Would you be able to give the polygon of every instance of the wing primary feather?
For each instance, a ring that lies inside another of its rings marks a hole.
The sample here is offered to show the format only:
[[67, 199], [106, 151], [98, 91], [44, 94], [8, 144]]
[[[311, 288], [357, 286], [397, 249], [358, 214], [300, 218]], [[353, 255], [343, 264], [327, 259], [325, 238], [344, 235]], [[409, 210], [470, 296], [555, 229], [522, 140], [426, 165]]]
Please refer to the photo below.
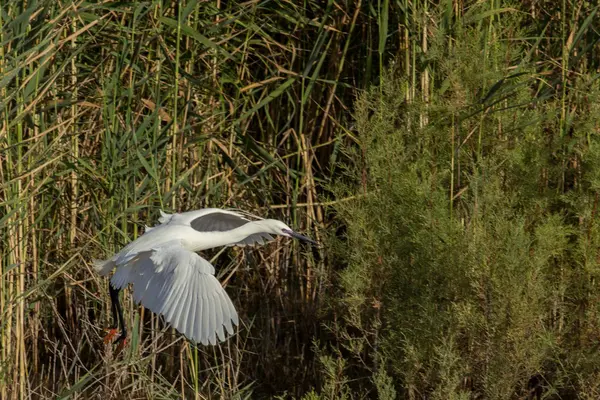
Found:
[[179, 302], [178, 301], [181, 296], [185, 282], [180, 281], [179, 277], [175, 277], [173, 282], [174, 290], [171, 292], [167, 301], [166, 308], [164, 315], [166, 320], [171, 324], [177, 311]]
[[232, 325], [231, 320], [232, 319], [228, 303], [230, 301], [228, 296], [226, 292], [219, 293], [221, 307], [224, 318], [223, 323], [229, 335], [233, 334], [233, 329]]
[[174, 314], [173, 319], [171, 323], [177, 330], [186, 335], [184, 322], [184, 318], [187, 311], [186, 308], [187, 306], [186, 299], [188, 291], [187, 287], [188, 285], [188, 281], [184, 283], [185, 287], [183, 291], [182, 289], [181, 295], [176, 304], [175, 302], [176, 311]]
[[223, 324], [219, 324], [219, 325], [216, 331], [217, 336], [219, 341], [222, 342], [225, 340], [224, 330], [223, 328]]
[[[202, 298], [203, 307], [202, 330], [202, 334], [203, 344], [208, 341], [209, 334], [210, 312], [210, 308], [208, 300], [208, 296], [204, 292]], [[206, 287], [205, 282], [207, 277], [203, 277], [203, 289], [207, 288]]]
[[166, 320], [168, 318], [169, 322], [172, 320], [176, 313], [178, 305], [184, 289], [185, 283], [186, 282], [179, 269], [183, 266], [180, 264], [175, 267], [172, 278], [171, 286], [165, 306], [166, 313], [162, 315], [164, 315]]
[[[217, 289], [212, 295], [215, 306], [215, 330], [217, 334], [219, 329], [223, 330], [222, 329], [224, 320], [224, 317], [221, 304], [221, 300], [222, 300], [220, 295], [221, 288], [217, 288]], [[217, 281], [217, 285], [220, 286], [220, 285]]]
[[231, 319], [234, 325], [238, 327], [239, 323], [237, 312], [230, 298], [227, 295], [227, 301], [228, 299], [227, 305], [229, 308]]
[[195, 268], [191, 263], [188, 272], [188, 276], [187, 278], [188, 282], [185, 294], [185, 305], [184, 310], [185, 310], [180, 318], [182, 325], [182, 330], [186, 337], [190, 338], [191, 334], [189, 327], [189, 320], [194, 311], [192, 307], [192, 296], [194, 292], [196, 284], [195, 277]]
[[192, 279], [194, 280], [194, 283], [190, 289], [190, 307], [188, 312], [188, 316], [187, 327], [186, 329], [188, 338], [195, 341], [195, 321], [197, 314], [197, 296], [196, 294], [198, 290], [198, 274], [194, 270]]
[[232, 334], [233, 332], [231, 325], [231, 321], [227, 304], [228, 298], [227, 294], [224, 290], [216, 294], [217, 295], [221, 311], [222, 319], [221, 323], [219, 327], [220, 329], [218, 333], [220, 332], [221, 336], [219, 336], [221, 341], [223, 341], [225, 337], [224, 329], [229, 333], [227, 334]]
[[[158, 297], [154, 295], [146, 295], [149, 294], [157, 294], [159, 288], [157, 284], [158, 279], [156, 279], [156, 276], [152, 276], [149, 281], [147, 292], [141, 294], [139, 303], [140, 303], [145, 307], [153, 311], [156, 307], [156, 302], [158, 299]], [[135, 298], [136, 291], [134, 287], [134, 300]]]
[[209, 302], [210, 318], [209, 332], [210, 338], [210, 342], [212, 345], [216, 344], [216, 338], [215, 340], [216, 330], [216, 306], [214, 301], [214, 297], [211, 294], [207, 296]]
[[148, 293], [145, 294], [141, 300], [142, 304], [147, 308], [156, 313], [159, 314], [161, 313], [161, 308], [164, 303], [165, 288], [170, 286], [171, 280], [171, 276], [170, 274], [164, 277], [160, 275], [153, 275], [151, 279], [152, 283], [148, 288]]
[[190, 281], [187, 292], [187, 312], [185, 318], [185, 323], [184, 328], [186, 333], [185, 334], [188, 339], [193, 339], [193, 326], [196, 311], [195, 306], [195, 292], [197, 289], [197, 272], [194, 267], [192, 267], [189, 279]]
[[196, 342], [201, 342], [202, 332], [202, 328], [203, 312], [204, 312], [202, 295], [203, 289], [202, 284], [203, 276], [198, 274], [197, 278], [197, 287], [195, 293], [197, 307], [196, 312], [194, 331], [195, 331], [194, 336]]
[[174, 271], [170, 271], [162, 275], [163, 279], [164, 278], [162, 286], [157, 294], [157, 300], [160, 301], [161, 307], [165, 307], [169, 299], [169, 296], [172, 291], [172, 288], [174, 280]]
[[169, 322], [172, 320], [173, 314], [175, 310], [174, 303], [175, 294], [174, 292], [179, 288], [175, 286], [174, 290], [170, 291], [170, 292], [166, 298], [166, 300], [162, 306], [161, 307], [160, 314], [162, 314], [167, 322]]
[[176, 329], [185, 334], [184, 330], [183, 319], [186, 313], [187, 301], [188, 287], [190, 282], [189, 277], [189, 268], [185, 269], [185, 273], [183, 277], [183, 288], [180, 295], [175, 303], [176, 311], [174, 315], [173, 320], [171, 323]]
[[143, 284], [141, 285], [145, 287], [143, 291], [141, 287], [137, 287], [136, 283], [133, 284], [133, 298], [135, 303], [138, 304], [142, 303], [142, 304], [146, 303], [145, 299], [145, 295], [146, 293], [147, 295], [149, 286], [152, 282], [154, 277], [152, 275], [144, 286]]
[[196, 324], [196, 342], [201, 342], [199, 343], [205, 344], [203, 339], [204, 335], [203, 336], [203, 331], [204, 323], [203, 325], [204, 313], [206, 312], [205, 305], [201, 293], [198, 297], [199, 304], [199, 308], [198, 321]]
[[158, 280], [156, 280], [156, 296], [153, 296], [153, 302], [148, 302], [145, 306], [155, 313], [162, 314], [166, 318], [167, 306], [170, 285], [168, 282], [161, 282]]

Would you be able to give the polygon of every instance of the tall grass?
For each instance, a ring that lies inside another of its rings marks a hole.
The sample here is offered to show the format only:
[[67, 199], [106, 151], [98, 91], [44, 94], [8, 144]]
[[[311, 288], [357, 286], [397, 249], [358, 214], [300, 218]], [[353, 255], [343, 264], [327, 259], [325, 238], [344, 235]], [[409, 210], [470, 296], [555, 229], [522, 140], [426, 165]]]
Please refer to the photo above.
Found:
[[[481, 377], [456, 366], [463, 338], [475, 338], [470, 351], [490, 356], [497, 326], [489, 322], [463, 337], [456, 333], [439, 342], [440, 327], [465, 326], [467, 320], [444, 319], [440, 326], [419, 321], [419, 315], [431, 316], [442, 295], [442, 306], [464, 292], [484, 302], [493, 270], [475, 270], [467, 277], [444, 268], [439, 279], [430, 267], [445, 264], [442, 256], [463, 257], [457, 249], [473, 246], [464, 257], [478, 257], [476, 242], [500, 242], [486, 254], [497, 255], [514, 243], [499, 240], [511, 235], [521, 240], [532, 232], [553, 234], [546, 247], [556, 246], [556, 278], [534, 287], [551, 291], [550, 303], [536, 304], [536, 316], [544, 315], [565, 338], [576, 326], [580, 334], [593, 332], [594, 266], [596, 182], [576, 192], [595, 163], [595, 120], [581, 115], [593, 115], [596, 84], [597, 7], [584, 2], [536, 3], [527, 8], [520, 3], [488, 2], [367, 1], [241, 2], [158, 1], [131, 3], [50, 2], [3, 1], [0, 58], [0, 127], [1, 325], [0, 395], [3, 399], [72, 397], [211, 398], [302, 397], [404, 396], [415, 398], [457, 389], [455, 382], [472, 382], [460, 390], [481, 393], [523, 393], [520, 385], [495, 388], [491, 371], [509, 362], [485, 358], [470, 366], [488, 368]], [[130, 346], [120, 355], [102, 344], [103, 329], [111, 323], [106, 282], [91, 272], [90, 259], [105, 257], [142, 233], [144, 224], [153, 225], [159, 209], [179, 211], [204, 207], [237, 207], [280, 219], [328, 244], [338, 221], [346, 227], [352, 248], [330, 258], [325, 248], [310, 249], [282, 240], [263, 248], [210, 252], [221, 280], [237, 306], [243, 325], [235, 337], [217, 347], [192, 347], [154, 315], [134, 305], [129, 292], [124, 295], [127, 322], [132, 332]], [[358, 227], [378, 221], [355, 206], [367, 203], [379, 210], [394, 204], [411, 205], [395, 217], [402, 220], [429, 206], [429, 194], [437, 201], [431, 210], [445, 223], [441, 240], [433, 236], [438, 225], [404, 227], [441, 253], [432, 259], [424, 250], [416, 271], [394, 276], [386, 255], [401, 254], [402, 243], [373, 252], [356, 237], [375, 240], [382, 227], [358, 231]], [[489, 226], [486, 197], [503, 189], [503, 182], [483, 183], [498, 165], [518, 157], [537, 157], [536, 169], [509, 162], [524, 178], [513, 185], [525, 192], [494, 206], [500, 210], [525, 202], [528, 212], [571, 204], [571, 213], [531, 227], [526, 217], [517, 225]], [[414, 146], [410, 157], [421, 159], [399, 188], [419, 193], [413, 200], [405, 191], [389, 192], [372, 183], [377, 170], [394, 175], [410, 164], [384, 152]], [[376, 285], [366, 293], [362, 285], [376, 278], [404, 288], [404, 277], [416, 288], [431, 286], [408, 303]], [[394, 316], [408, 304], [430, 308], [424, 315], [408, 307], [406, 319], [428, 329], [432, 342], [412, 340]], [[541, 138], [551, 143], [544, 153], [509, 153], [505, 147], [515, 129], [530, 140], [531, 150]], [[593, 385], [593, 366], [560, 375], [572, 386], [554, 387], [556, 391]], [[382, 129], [369, 117], [373, 114], [406, 131], [410, 139], [398, 141], [395, 129]], [[543, 369], [535, 359], [527, 365], [526, 374], [550, 379], [546, 371], [563, 371], [558, 368]], [[374, 85], [379, 94], [358, 103], [356, 122], [352, 113], [357, 93]], [[587, 228], [589, 241], [564, 244], [581, 225]], [[519, 260], [543, 270], [545, 260], [529, 259], [523, 246]], [[587, 272], [572, 269], [567, 261], [574, 251]], [[555, 335], [534, 340], [554, 351]], [[529, 130], [514, 121], [525, 120], [544, 123]], [[586, 352], [575, 341], [560, 351]], [[369, 144], [371, 139], [384, 143], [377, 154]], [[435, 280], [452, 278], [452, 291]], [[397, 75], [383, 74], [392, 61]], [[583, 356], [568, 362], [593, 362]], [[346, 191], [331, 183], [345, 182]], [[577, 311], [591, 317], [576, 319]]]
[[1, 195], [2, 253], [2, 398], [18, 398], [28, 393], [39, 397], [108, 395], [153, 397], [177, 395], [224, 396], [281, 392], [302, 393], [311, 381], [311, 338], [319, 334], [319, 295], [326, 287], [325, 254], [319, 250], [308, 253], [298, 245], [279, 242], [264, 249], [226, 252], [215, 259], [220, 276], [237, 305], [245, 325], [237, 338], [218, 348], [192, 348], [151, 314], [133, 305], [129, 294], [125, 294], [128, 324], [133, 325], [132, 346], [117, 357], [100, 340], [109, 319], [105, 282], [90, 272], [90, 259], [106, 256], [141, 233], [144, 224], [152, 225], [159, 209], [178, 211], [210, 206], [246, 208], [258, 214], [280, 218], [320, 239], [327, 219], [316, 192], [335, 170], [328, 160], [346, 137], [354, 84], [348, 81], [364, 53], [350, 54], [361, 3], [348, 11], [335, 4], [255, 2], [150, 2], [131, 5], [36, 1], [2, 3], [2, 132]]

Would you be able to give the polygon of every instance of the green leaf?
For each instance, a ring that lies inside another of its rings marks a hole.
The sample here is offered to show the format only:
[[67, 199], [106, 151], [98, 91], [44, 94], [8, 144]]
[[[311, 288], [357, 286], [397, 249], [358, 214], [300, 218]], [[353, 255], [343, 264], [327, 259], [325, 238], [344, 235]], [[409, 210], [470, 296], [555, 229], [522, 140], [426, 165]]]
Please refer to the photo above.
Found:
[[222, 47], [218, 45], [211, 40], [205, 36], [194, 30], [189, 26], [183, 23], [179, 24], [176, 20], [166, 17], [160, 17], [159, 21], [168, 26], [175, 29], [179, 28], [183, 34], [194, 39], [207, 47], [225, 55], [227, 60], [232, 60], [235, 58]]
[[288, 79], [276, 89], [270, 93], [255, 106], [243, 114], [236, 122], [237, 125], [242, 121], [251, 116], [266, 105], [281, 95], [294, 83], [297, 78], [293, 77]]

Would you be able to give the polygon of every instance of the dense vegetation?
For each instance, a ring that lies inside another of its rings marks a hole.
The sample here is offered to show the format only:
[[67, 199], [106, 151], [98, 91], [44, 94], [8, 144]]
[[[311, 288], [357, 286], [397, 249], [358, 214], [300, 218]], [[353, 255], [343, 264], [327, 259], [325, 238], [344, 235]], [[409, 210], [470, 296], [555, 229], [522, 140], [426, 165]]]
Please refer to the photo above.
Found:
[[[415, 399], [600, 398], [600, 226], [598, 216], [600, 165], [599, 5], [586, 1], [333, 1], [208, 1], [105, 3], [42, 0], [1, 2], [0, 122], [0, 398], [281, 398], [326, 399], [349, 398]], [[92, 273], [91, 258], [104, 258], [154, 224], [159, 210], [178, 211], [208, 207], [236, 207], [280, 219], [324, 243], [316, 249], [281, 239], [263, 248], [207, 252], [239, 311], [242, 325], [234, 338], [216, 347], [192, 346], [151, 313], [134, 305], [129, 292], [124, 294], [127, 322], [132, 329], [130, 345], [119, 355], [101, 341], [110, 320], [107, 281]]]

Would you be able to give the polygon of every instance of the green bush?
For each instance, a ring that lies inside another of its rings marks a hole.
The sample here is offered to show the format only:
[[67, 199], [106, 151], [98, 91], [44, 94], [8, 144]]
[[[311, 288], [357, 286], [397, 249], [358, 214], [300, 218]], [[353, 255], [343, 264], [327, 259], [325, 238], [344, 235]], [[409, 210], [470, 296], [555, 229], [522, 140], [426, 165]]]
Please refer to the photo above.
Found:
[[[408, 102], [407, 82], [396, 69], [384, 77], [382, 86], [362, 95], [355, 108], [360, 149], [349, 149], [349, 158], [355, 160], [334, 190], [339, 198], [360, 192], [359, 200], [337, 203], [335, 207], [346, 226], [346, 237], [337, 247], [349, 266], [339, 274], [344, 297], [336, 306], [345, 319], [331, 326], [347, 358], [354, 361], [345, 367], [348, 385], [358, 393], [378, 392], [382, 399], [383, 386], [405, 398], [461, 399], [474, 398], [499, 399], [575, 394], [594, 399], [600, 394], [596, 380], [600, 367], [597, 349], [598, 306], [599, 238], [597, 210], [600, 139], [596, 131], [600, 125], [598, 86], [588, 75], [576, 79], [563, 98], [560, 92], [543, 99], [533, 89], [539, 77], [529, 63], [514, 64], [528, 50], [500, 36], [493, 47], [484, 48], [486, 30], [465, 30], [451, 48], [443, 39], [432, 44], [428, 65], [437, 65], [443, 79], [426, 100]], [[517, 27], [519, 20], [504, 19]]]

